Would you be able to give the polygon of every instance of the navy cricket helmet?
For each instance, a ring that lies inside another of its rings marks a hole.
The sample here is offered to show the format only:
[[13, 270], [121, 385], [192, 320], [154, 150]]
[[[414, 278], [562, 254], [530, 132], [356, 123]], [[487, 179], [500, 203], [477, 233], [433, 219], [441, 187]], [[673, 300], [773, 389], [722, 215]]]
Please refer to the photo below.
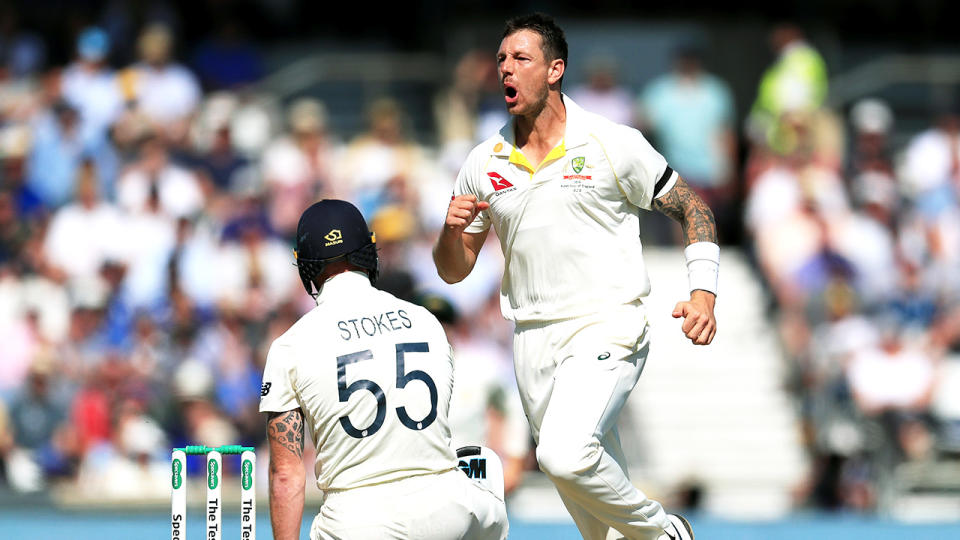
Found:
[[362, 215], [356, 207], [347, 201], [332, 199], [325, 199], [313, 204], [301, 215], [298, 225], [294, 252], [301, 280], [308, 294], [315, 297], [320, 291], [314, 292], [314, 278], [321, 274], [327, 264], [343, 259], [367, 271], [371, 284], [375, 284], [379, 271], [379, 266], [374, 234], [370, 232]]

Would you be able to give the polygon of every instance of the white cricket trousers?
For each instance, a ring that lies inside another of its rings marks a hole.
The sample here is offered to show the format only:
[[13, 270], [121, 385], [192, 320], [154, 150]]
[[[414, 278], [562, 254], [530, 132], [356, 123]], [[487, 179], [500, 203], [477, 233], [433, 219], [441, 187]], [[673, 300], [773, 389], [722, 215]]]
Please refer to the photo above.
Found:
[[631, 484], [616, 426], [619, 413], [640, 376], [649, 346], [645, 308], [639, 301], [590, 316], [547, 323], [517, 323], [514, 339], [515, 371], [522, 402], [537, 446], [536, 453], [539, 467], [552, 481], [585, 540], [605, 540], [611, 527], [628, 539], [657, 539], [670, 524], [662, 507]]
[[458, 539], [499, 540], [506, 538], [508, 525], [504, 502], [491, 491], [471, 480], [458, 468], [444, 473], [417, 476], [377, 485], [327, 493], [319, 512], [312, 522], [310, 540], [378, 540], [393, 539], [454, 540]]

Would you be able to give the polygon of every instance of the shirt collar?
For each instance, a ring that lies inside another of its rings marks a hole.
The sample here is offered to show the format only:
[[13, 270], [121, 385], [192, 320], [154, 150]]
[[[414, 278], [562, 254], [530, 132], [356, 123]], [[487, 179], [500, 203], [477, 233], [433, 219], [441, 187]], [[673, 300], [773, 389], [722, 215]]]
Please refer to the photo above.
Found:
[[[566, 112], [565, 132], [563, 142], [563, 146], [567, 151], [587, 143], [589, 134], [585, 127], [585, 111], [565, 94], [561, 94]], [[509, 158], [515, 149], [515, 141], [514, 122], [512, 117], [500, 130], [494, 139], [491, 148], [491, 155], [500, 157]]]
[[351, 270], [352, 271], [343, 272], [330, 277], [324, 282], [316, 299], [317, 305], [327, 302], [338, 300], [344, 297], [354, 298], [358, 291], [371, 287], [369, 278], [366, 273], [361, 271]]
[[498, 133], [494, 138], [493, 144], [491, 148], [491, 155], [508, 158], [515, 147], [515, 136], [513, 128], [513, 121], [512, 117], [508, 122], [503, 125]]
[[566, 110], [565, 143], [567, 150], [581, 146], [587, 143], [590, 134], [586, 124], [586, 112], [570, 98], [564, 94], [562, 94], [563, 99]]

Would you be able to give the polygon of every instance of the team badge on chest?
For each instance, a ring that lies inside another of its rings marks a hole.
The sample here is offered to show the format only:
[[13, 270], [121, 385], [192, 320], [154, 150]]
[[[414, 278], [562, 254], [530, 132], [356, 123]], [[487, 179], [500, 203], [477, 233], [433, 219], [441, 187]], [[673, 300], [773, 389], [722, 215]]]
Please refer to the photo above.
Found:
[[565, 166], [564, 169], [565, 172], [571, 172], [574, 174], [563, 174], [564, 183], [561, 187], [565, 189], [572, 189], [576, 192], [586, 189], [592, 189], [596, 186], [591, 183], [585, 183], [583, 182], [592, 180], [592, 175], [588, 175], [581, 174], [584, 168], [591, 168], [586, 165], [584, 156], [575, 157], [570, 160], [569, 169]]
[[575, 173], [578, 174], [582, 171], [585, 163], [585, 158], [581, 156], [580, 157], [576, 157], [571, 160], [571, 165]]

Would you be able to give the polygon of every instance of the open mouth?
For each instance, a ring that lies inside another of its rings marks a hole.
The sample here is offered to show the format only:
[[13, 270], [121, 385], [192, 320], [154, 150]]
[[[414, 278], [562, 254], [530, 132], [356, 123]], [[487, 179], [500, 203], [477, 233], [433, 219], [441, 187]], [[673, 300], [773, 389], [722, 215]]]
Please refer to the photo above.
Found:
[[504, 82], [504, 93], [507, 104], [511, 104], [516, 103], [518, 94], [517, 88], [511, 83]]

